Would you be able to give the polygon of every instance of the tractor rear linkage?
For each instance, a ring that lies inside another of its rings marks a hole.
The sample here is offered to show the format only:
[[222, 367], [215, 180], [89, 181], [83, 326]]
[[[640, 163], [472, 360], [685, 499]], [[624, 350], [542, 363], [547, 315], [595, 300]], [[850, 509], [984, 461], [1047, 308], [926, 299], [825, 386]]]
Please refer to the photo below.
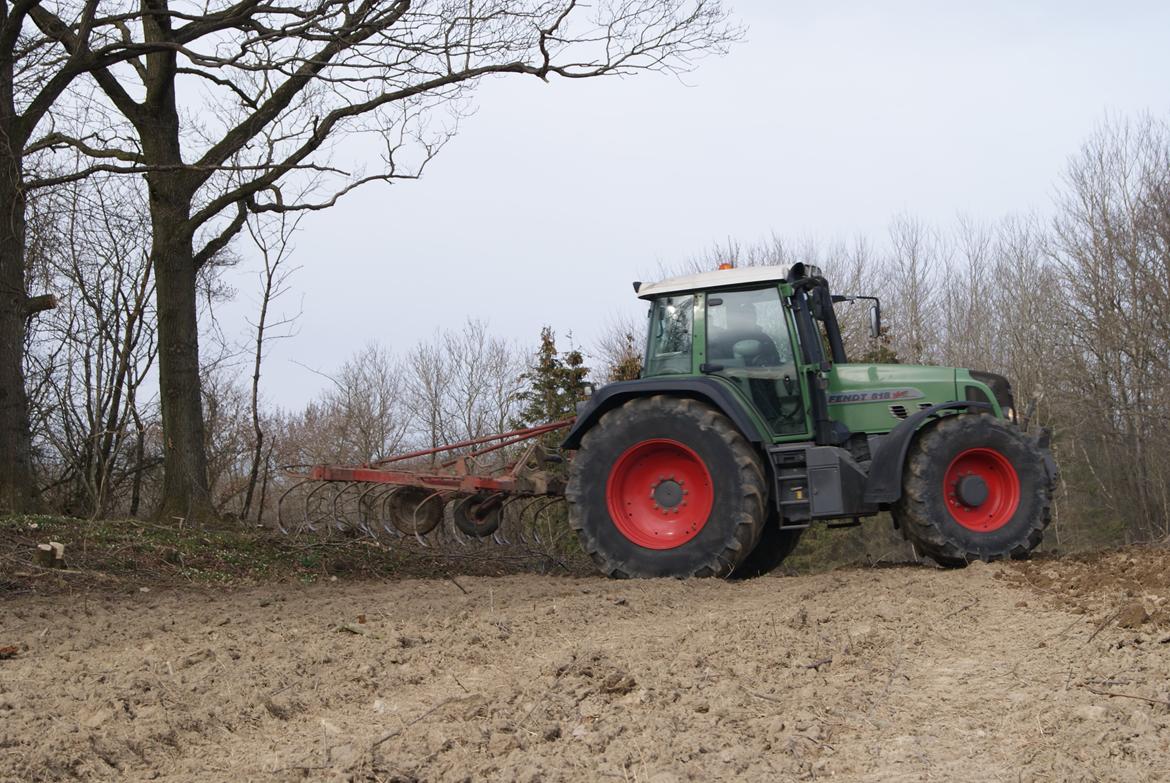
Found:
[[[278, 505], [278, 525], [284, 534], [338, 531], [363, 534], [381, 539], [412, 537], [423, 546], [431, 546], [425, 537], [438, 529], [439, 537], [448, 530], [456, 543], [465, 544], [477, 539], [490, 539], [498, 543], [541, 544], [538, 521], [545, 512], [563, 500], [564, 480], [546, 467], [564, 461], [560, 454], [539, 442], [542, 436], [571, 427], [572, 418], [398, 455], [359, 466], [307, 465], [286, 466], [283, 471], [295, 481], [282, 493]], [[503, 458], [506, 449], [524, 444], [515, 459]]]

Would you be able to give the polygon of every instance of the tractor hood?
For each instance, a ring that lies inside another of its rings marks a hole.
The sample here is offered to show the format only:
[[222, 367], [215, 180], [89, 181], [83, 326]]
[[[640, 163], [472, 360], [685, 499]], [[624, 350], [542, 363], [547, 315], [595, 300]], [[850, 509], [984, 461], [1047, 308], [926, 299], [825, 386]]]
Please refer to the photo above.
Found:
[[[828, 400], [830, 417], [845, 424], [852, 432], [886, 433], [914, 413], [935, 404], [958, 400], [981, 399], [993, 403], [997, 417], [1003, 415], [994, 393], [986, 384], [973, 378], [968, 370], [948, 367], [915, 365], [850, 363], [835, 365], [828, 375]], [[969, 394], [968, 387], [973, 387], [975, 391]]]

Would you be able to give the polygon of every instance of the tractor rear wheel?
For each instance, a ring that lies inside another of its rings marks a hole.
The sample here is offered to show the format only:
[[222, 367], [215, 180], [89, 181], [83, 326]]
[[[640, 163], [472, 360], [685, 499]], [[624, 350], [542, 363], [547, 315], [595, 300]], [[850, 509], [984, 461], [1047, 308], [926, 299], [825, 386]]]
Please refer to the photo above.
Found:
[[895, 520], [918, 549], [944, 567], [961, 567], [972, 561], [1024, 557], [1037, 546], [1050, 519], [1052, 482], [1037, 441], [1005, 422], [984, 413], [947, 416], [920, 434], [911, 449], [904, 472], [903, 495], [893, 509]]
[[614, 577], [699, 577], [729, 575], [758, 542], [765, 515], [767, 491], [761, 460], [750, 444], [722, 413], [696, 400], [657, 395], [631, 400], [608, 412], [587, 432], [571, 465], [566, 494], [570, 522], [584, 548], [604, 574]]
[[796, 548], [804, 529], [784, 529], [780, 527], [781, 519], [774, 507], [769, 510], [759, 541], [742, 563], [736, 568], [733, 577], [738, 578], [753, 578], [767, 574], [775, 570]]

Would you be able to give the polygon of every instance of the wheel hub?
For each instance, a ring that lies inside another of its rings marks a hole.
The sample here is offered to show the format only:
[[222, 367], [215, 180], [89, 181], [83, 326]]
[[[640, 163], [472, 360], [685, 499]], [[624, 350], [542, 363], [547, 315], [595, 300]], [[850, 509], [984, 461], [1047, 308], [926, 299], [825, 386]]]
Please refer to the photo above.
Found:
[[673, 476], [657, 483], [653, 488], [652, 495], [657, 506], [664, 510], [673, 510], [682, 505], [685, 492], [682, 486], [682, 482], [674, 480]]
[[987, 501], [989, 494], [988, 484], [980, 475], [965, 475], [957, 481], [956, 492], [959, 501], [964, 505], [971, 508], [977, 508]]

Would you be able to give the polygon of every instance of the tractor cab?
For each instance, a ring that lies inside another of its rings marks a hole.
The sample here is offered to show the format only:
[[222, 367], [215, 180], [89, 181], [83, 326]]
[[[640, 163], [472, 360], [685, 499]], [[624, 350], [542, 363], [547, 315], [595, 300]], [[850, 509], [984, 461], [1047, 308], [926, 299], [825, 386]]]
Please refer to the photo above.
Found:
[[704, 374], [723, 379], [754, 407], [770, 432], [782, 436], [807, 434], [808, 426], [795, 328], [781, 288], [786, 274], [777, 267], [759, 267], [746, 270], [729, 270], [676, 278], [640, 288], [638, 295], [651, 302], [643, 377], [677, 374]]
[[[813, 439], [822, 444], [840, 445], [850, 436], [847, 425], [830, 417], [828, 388], [834, 366], [848, 363], [828, 284], [818, 268], [799, 263], [789, 268], [774, 266], [731, 268], [668, 279], [654, 284], [635, 284], [636, 295], [651, 302], [643, 378], [681, 373], [713, 377], [728, 383], [750, 408], [762, 430], [774, 441]], [[881, 320], [876, 299], [872, 319], [875, 337]]]
[[855, 432], [886, 433], [914, 414], [953, 399], [987, 402], [998, 416], [1011, 406], [1009, 384], [998, 376], [952, 368], [849, 362], [835, 310], [836, 303], [869, 300], [870, 338], [881, 335], [880, 301], [876, 297], [834, 295], [818, 267], [798, 263], [789, 268], [777, 266], [733, 268], [673, 278], [650, 284], [635, 283], [636, 294], [650, 303], [643, 379], [676, 376], [705, 376], [726, 384], [749, 409], [759, 428], [774, 442], [813, 440], [822, 445], [844, 445]]

